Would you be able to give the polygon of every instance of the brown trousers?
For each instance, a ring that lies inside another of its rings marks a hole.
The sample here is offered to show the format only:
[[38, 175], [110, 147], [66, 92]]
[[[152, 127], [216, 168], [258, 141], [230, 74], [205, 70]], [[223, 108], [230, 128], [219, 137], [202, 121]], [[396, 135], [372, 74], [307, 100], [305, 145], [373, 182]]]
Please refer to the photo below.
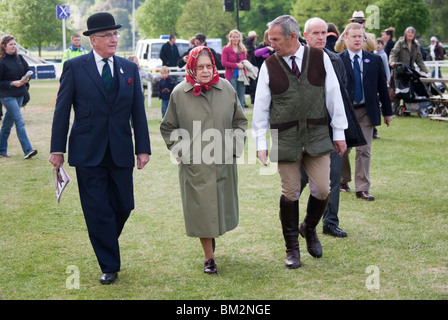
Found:
[[[357, 192], [362, 191], [369, 191], [371, 183], [369, 173], [371, 157], [371, 146], [374, 127], [368, 116], [366, 108], [362, 108], [354, 110], [367, 143], [366, 145], [356, 147], [355, 166], [355, 188]], [[351, 150], [350, 147], [343, 156], [342, 162], [341, 183], [348, 183], [351, 179], [351, 168], [349, 160], [349, 154]]]
[[288, 200], [293, 201], [298, 200], [301, 192], [301, 175], [302, 177], [301, 168], [302, 164], [309, 178], [309, 186], [311, 195], [320, 200], [326, 199], [330, 192], [330, 154], [324, 155], [325, 156], [314, 157], [305, 152], [302, 156], [302, 160], [298, 162], [286, 162], [278, 163], [278, 171], [281, 179], [282, 193]]

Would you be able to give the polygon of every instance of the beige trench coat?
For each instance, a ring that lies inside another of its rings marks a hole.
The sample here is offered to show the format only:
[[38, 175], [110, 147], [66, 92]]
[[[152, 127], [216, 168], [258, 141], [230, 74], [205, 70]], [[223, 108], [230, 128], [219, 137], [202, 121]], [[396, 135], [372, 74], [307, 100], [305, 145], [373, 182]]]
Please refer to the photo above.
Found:
[[164, 119], [160, 128], [164, 141], [175, 157], [183, 160], [178, 166], [180, 188], [187, 236], [203, 238], [215, 238], [235, 228], [238, 224], [239, 214], [238, 201], [236, 157], [240, 156], [244, 149], [245, 133], [247, 126], [247, 121], [240, 103], [232, 86], [227, 80], [221, 78], [212, 88], [199, 96], [193, 96], [193, 86], [185, 81], [176, 86], [171, 95], [169, 105]]

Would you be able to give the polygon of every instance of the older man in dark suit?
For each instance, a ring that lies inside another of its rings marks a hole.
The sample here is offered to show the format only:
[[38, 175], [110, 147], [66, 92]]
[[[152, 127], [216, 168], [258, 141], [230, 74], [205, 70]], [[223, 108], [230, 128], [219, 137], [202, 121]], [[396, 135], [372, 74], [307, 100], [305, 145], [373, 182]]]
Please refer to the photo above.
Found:
[[114, 283], [121, 265], [118, 238], [131, 211], [134, 207], [133, 185], [134, 149], [130, 122], [132, 118], [134, 130], [135, 149], [138, 169], [142, 169], [149, 160], [150, 150], [150, 142], [147, 122], [137, 65], [127, 60], [114, 55], [116, 50], [119, 34], [117, 30], [121, 27], [109, 13], [96, 13], [87, 20], [88, 30], [82, 34], [89, 36], [93, 49], [89, 54], [74, 58], [65, 62], [60, 81], [60, 87], [53, 119], [50, 161], [56, 170], [63, 164], [72, 104], [75, 116], [69, 139], [68, 161], [70, 165], [75, 167], [79, 188], [80, 198], [91, 242], [103, 274], [99, 281], [103, 284]]
[[[346, 84], [347, 80], [345, 67], [339, 55], [325, 48], [327, 40], [328, 27], [326, 22], [318, 17], [315, 17], [308, 20], [305, 24], [303, 34], [308, 46], [323, 50], [329, 57], [334, 68], [338, 80], [345, 109], [348, 124], [348, 128], [344, 130], [347, 147], [352, 147], [367, 144], [353, 109], [352, 103], [346, 90]], [[343, 230], [339, 228], [339, 221], [338, 214], [339, 208], [340, 186], [342, 158], [337, 151], [330, 154], [330, 198], [322, 219], [323, 233], [336, 237], [346, 237], [347, 233]], [[303, 190], [308, 182], [308, 176], [302, 166], [301, 190]]]
[[370, 177], [369, 173], [371, 154], [371, 145], [374, 126], [381, 125], [381, 113], [379, 103], [381, 101], [381, 108], [385, 124], [389, 126], [393, 114], [389, 97], [386, 77], [384, 68], [381, 58], [376, 55], [361, 49], [364, 39], [364, 31], [361, 25], [356, 23], [351, 23], [346, 26], [345, 33], [345, 40], [348, 49], [340, 54], [345, 66], [347, 73], [347, 90], [354, 106], [356, 116], [359, 122], [364, 135], [367, 141], [366, 145], [356, 147], [355, 168], [355, 185], [357, 198], [371, 201], [375, 198], [369, 193], [370, 185]]

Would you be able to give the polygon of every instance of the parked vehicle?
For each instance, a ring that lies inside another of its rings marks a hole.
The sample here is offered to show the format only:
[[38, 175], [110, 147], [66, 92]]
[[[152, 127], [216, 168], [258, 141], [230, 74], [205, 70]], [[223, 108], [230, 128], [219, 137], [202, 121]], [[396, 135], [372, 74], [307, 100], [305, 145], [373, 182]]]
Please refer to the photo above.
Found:
[[[152, 96], [158, 96], [158, 83], [160, 79], [160, 69], [162, 66], [162, 61], [159, 56], [162, 45], [169, 40], [161, 38], [159, 39], [149, 39], [139, 40], [137, 43], [135, 53], [139, 60], [140, 66], [152, 75]], [[180, 56], [189, 49], [189, 41], [181, 39], [177, 39], [176, 44], [178, 48]], [[184, 69], [181, 69], [177, 67], [170, 67], [170, 71], [171, 75], [176, 76], [176, 74], [183, 74]], [[143, 85], [146, 89], [147, 85], [147, 81], [143, 79]]]

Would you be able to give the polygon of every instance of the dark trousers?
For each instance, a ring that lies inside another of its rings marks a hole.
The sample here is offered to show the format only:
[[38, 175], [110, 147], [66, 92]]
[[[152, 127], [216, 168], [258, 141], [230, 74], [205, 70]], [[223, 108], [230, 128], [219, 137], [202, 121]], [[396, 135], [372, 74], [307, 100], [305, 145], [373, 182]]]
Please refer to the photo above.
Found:
[[119, 272], [121, 264], [118, 239], [129, 216], [131, 211], [134, 207], [132, 168], [123, 168], [115, 166], [108, 149], [102, 162], [97, 167], [76, 167], [76, 171], [80, 196], [81, 204], [88, 230], [90, 240], [99, 263], [102, 272], [107, 273]]
[[[340, 187], [341, 172], [342, 162], [342, 157], [339, 156], [337, 152], [332, 152], [330, 155], [330, 198], [322, 219], [323, 226], [334, 225], [338, 227], [339, 223], [338, 214], [339, 205]], [[302, 191], [308, 182], [308, 177], [302, 165], [301, 191]]]

